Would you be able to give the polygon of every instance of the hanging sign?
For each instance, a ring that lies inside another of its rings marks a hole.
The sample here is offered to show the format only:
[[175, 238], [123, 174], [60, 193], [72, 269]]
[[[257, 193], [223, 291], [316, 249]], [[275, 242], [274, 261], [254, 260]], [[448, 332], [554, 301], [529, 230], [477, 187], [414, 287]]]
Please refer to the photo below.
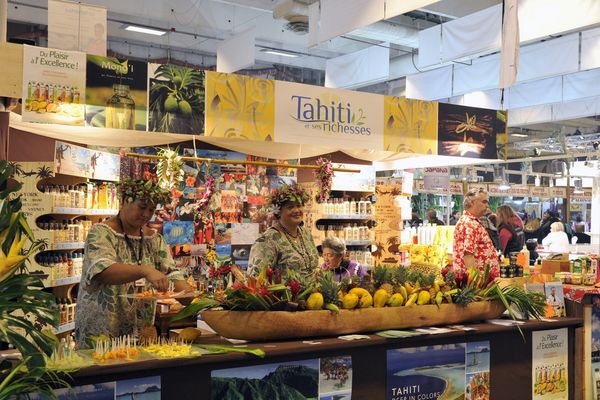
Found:
[[345, 90], [324, 88], [317, 86], [275, 81], [275, 140], [279, 142], [330, 146], [348, 148], [383, 150], [383, 96], [368, 93]]
[[118, 155], [106, 152], [93, 150], [83, 147], [59, 141], [55, 141], [54, 173], [110, 181], [118, 181], [120, 174], [120, 158]]
[[568, 331], [566, 327], [561, 329], [538, 331], [532, 331], [532, 400], [544, 400], [563, 399], [568, 397]]
[[573, 187], [569, 187], [570, 195], [570, 199], [571, 201], [580, 202], [590, 202], [592, 199], [592, 188], [584, 188], [582, 193], [575, 193], [575, 188]]
[[25, 45], [23, 53], [23, 92], [22, 96], [24, 104], [22, 118], [24, 122], [37, 122], [72, 125], [84, 125], [84, 109], [83, 100], [85, 96], [86, 68], [86, 57], [84, 53], [29, 46]]
[[405, 152], [419, 154], [437, 154], [437, 122], [438, 102], [402, 98], [389, 96], [384, 96], [384, 151]]
[[549, 189], [550, 197], [559, 198], [566, 198], [566, 188], [564, 187], [550, 187], [552, 188], [547, 188]]
[[48, 0], [48, 46], [67, 50], [77, 50], [89, 54], [106, 56], [107, 40], [107, 11], [106, 7], [86, 5], [80, 3], [55, 0]]
[[468, 186], [468, 191], [483, 191], [487, 193], [488, 191], [488, 186], [487, 184], [473, 183], [469, 183]]
[[541, 187], [531, 186], [530, 189], [530, 196], [533, 197], [546, 198], [551, 197], [550, 194], [549, 187]]
[[450, 167], [425, 167], [424, 170], [424, 179], [423, 181], [425, 190], [434, 190], [438, 192], [445, 193], [449, 192], [450, 180]]
[[346, 191], [373, 192], [375, 191], [375, 170], [373, 166], [367, 165], [345, 164], [340, 164], [339, 168], [355, 169], [359, 169], [361, 173], [335, 172], [333, 178], [331, 190]]
[[450, 182], [450, 193], [454, 195], [463, 195], [463, 183], [460, 181], [452, 181], [454, 182]]

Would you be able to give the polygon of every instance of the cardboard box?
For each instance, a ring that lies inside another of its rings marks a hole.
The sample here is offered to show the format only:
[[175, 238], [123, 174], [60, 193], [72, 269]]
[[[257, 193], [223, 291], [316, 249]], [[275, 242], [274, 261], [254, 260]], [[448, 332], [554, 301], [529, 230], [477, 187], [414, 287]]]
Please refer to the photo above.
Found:
[[542, 263], [541, 274], [553, 274], [557, 272], [570, 272], [570, 263], [567, 258], [567, 260], [543, 260]]

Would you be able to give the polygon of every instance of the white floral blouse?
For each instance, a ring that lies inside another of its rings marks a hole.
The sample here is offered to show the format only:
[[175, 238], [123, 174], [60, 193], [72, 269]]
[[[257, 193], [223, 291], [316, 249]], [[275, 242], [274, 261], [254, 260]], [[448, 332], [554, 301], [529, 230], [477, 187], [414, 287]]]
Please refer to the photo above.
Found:
[[[85, 245], [82, 276], [77, 300], [75, 320], [76, 324], [75, 335], [79, 348], [90, 348], [90, 337], [101, 335], [116, 337], [121, 335], [134, 334], [145, 325], [153, 323], [156, 303], [136, 300], [124, 296], [135, 292], [134, 282], [118, 285], [108, 285], [92, 279], [97, 275], [115, 263], [136, 264], [135, 258], [127, 244], [123, 235], [116, 232], [105, 223], [94, 224], [88, 235]], [[154, 266], [174, 281], [184, 279], [183, 275], [174, 269], [175, 265], [168, 247], [162, 235], [155, 233], [143, 239], [143, 251], [142, 264]], [[142, 240], [140, 236], [129, 236], [136, 252]]]

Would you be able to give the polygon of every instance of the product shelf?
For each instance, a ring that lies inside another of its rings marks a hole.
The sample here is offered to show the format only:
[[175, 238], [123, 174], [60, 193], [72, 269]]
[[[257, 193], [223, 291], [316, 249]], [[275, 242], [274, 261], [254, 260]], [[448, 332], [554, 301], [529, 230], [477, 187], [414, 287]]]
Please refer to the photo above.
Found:
[[60, 325], [58, 328], [54, 328], [52, 329], [54, 334], [60, 334], [65, 333], [71, 331], [75, 329], [75, 322], [71, 322], [69, 323]]
[[81, 276], [74, 276], [72, 277], [68, 277], [48, 282], [50, 283], [45, 287], [55, 287], [68, 285], [75, 284], [79, 283], [81, 280]]
[[56, 243], [51, 243], [48, 250], [73, 250], [80, 249], [84, 248], [85, 242], [58, 242]]
[[86, 215], [90, 216], [99, 215], [116, 215], [119, 211], [116, 209], [93, 209], [81, 208], [59, 207], [53, 207], [50, 213], [55, 214], [81, 215]]

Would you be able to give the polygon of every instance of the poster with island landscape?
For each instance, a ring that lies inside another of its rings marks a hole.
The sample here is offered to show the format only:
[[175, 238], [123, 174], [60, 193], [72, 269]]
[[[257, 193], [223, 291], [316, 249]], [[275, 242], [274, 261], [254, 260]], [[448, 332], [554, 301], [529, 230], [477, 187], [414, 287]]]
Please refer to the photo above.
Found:
[[211, 400], [231, 400], [235, 399], [256, 400], [286, 399], [291, 400], [350, 400], [352, 392], [352, 361], [350, 356], [343, 356], [259, 365], [231, 369], [215, 370], [211, 371]]
[[389, 350], [387, 354], [387, 379], [386, 400], [415, 400], [419, 399], [438, 400], [486, 400], [490, 399], [489, 380], [490, 346], [487, 342], [461, 343]]

